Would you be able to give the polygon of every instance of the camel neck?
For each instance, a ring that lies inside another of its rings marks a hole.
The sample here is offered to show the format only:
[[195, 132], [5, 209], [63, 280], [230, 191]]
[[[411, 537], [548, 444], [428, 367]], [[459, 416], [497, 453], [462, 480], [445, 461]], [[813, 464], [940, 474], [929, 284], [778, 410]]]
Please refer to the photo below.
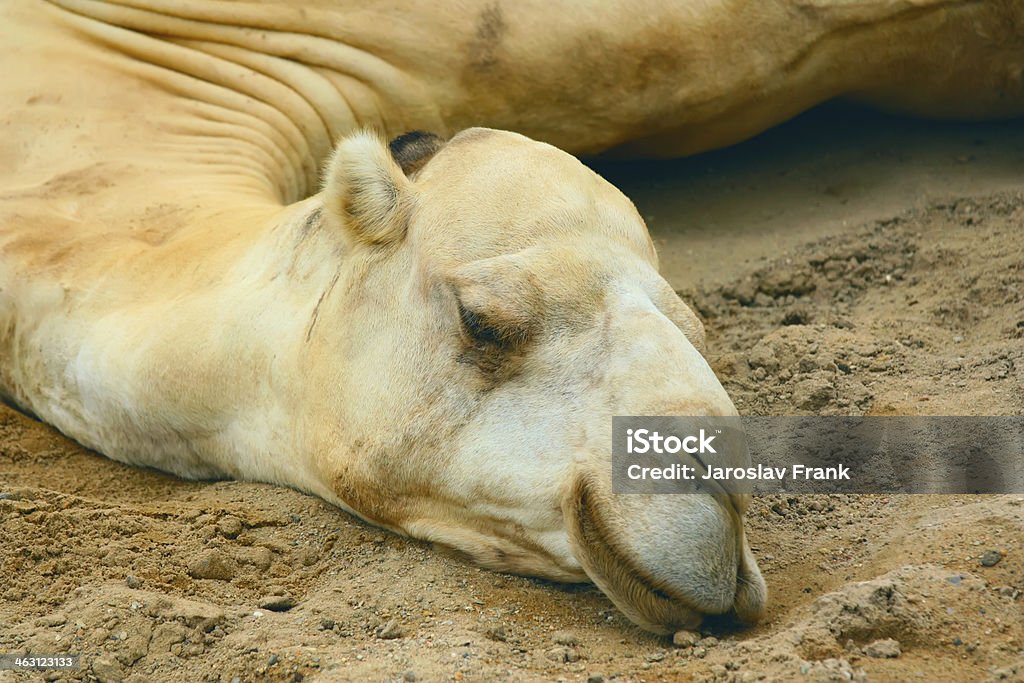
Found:
[[[414, 79], [388, 61], [355, 42], [342, 29], [343, 10], [319, 13], [286, 3], [264, 5], [208, 2], [170, 4], [149, 0], [124, 4], [76, 0], [52, 0], [63, 12], [66, 25], [128, 58], [128, 69], [166, 92], [169, 106], [173, 99], [186, 98], [194, 116], [183, 118], [179, 131], [186, 130], [192, 138], [222, 138], [224, 153], [238, 161], [246, 160], [249, 174], [262, 175], [283, 205], [308, 197], [317, 189], [320, 168], [338, 138], [365, 125], [397, 136], [413, 123], [445, 132]], [[423, 119], [408, 123], [392, 112], [416, 111]]]

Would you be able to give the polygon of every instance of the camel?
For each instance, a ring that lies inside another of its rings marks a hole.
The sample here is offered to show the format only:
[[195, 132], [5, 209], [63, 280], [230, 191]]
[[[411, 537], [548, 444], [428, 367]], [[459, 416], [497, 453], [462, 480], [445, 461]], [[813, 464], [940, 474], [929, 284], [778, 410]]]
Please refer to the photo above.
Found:
[[458, 549], [485, 567], [565, 581], [594, 581], [633, 622], [658, 634], [697, 626], [704, 615], [730, 612], [751, 623], [764, 613], [767, 592], [742, 528], [747, 499], [738, 495], [614, 495], [609, 481], [610, 417], [630, 414], [735, 415], [735, 408], [705, 360], [702, 324], [662, 277], [646, 227], [628, 199], [566, 152], [640, 156], [688, 154], [742, 140], [824, 99], [842, 95], [892, 109], [938, 116], [1010, 116], [1024, 113], [1022, 8], [1013, 2], [835, 1], [665, 5], [610, 2], [591, 12], [553, 13], [548, 5], [471, 1], [451, 10], [401, 1], [377, 10], [346, 0], [318, 4], [63, 0], [25, 1], [0, 7], [3, 125], [0, 147], [0, 390], [3, 398], [112, 459], [195, 478], [236, 478], [287, 485], [319, 496], [375, 525]]

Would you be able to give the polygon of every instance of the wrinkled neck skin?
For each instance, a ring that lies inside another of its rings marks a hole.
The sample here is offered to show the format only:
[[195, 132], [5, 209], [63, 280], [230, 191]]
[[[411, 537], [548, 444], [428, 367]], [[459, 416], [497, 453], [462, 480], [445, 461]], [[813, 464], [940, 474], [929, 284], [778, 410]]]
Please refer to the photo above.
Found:
[[230, 127], [251, 116], [259, 135], [246, 135], [249, 154], [276, 169], [268, 180], [285, 204], [309, 195], [316, 186], [317, 165], [338, 136], [363, 125], [380, 129], [388, 138], [418, 128], [446, 137], [472, 125], [513, 130], [574, 153], [594, 154], [611, 149], [624, 156], [675, 157], [740, 142], [820, 102], [844, 96], [884, 108], [923, 116], [968, 118], [1024, 115], [1024, 82], [1019, 55], [1024, 38], [1024, 11], [1017, 3], [944, 0], [825, 2], [814, 0], [733, 0], [709, 3], [607, 2], [583, 12], [557, 11], [544, 4], [474, 0], [449, 9], [429, 3], [386, 4], [339, 0], [308, 6], [283, 0], [244, 4], [211, 0], [107, 2], [92, 0], [51, 0], [59, 22], [90, 40], [159, 70], [154, 78], [168, 90], [205, 103], [204, 117]]

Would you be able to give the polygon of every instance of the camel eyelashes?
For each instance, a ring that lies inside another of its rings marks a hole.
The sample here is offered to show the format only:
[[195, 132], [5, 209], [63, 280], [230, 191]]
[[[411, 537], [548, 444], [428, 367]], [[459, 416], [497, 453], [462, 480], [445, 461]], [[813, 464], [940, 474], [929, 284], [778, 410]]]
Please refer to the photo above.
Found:
[[529, 331], [527, 326], [516, 321], [506, 320], [490, 317], [468, 308], [459, 299], [458, 306], [460, 320], [463, 331], [472, 341], [474, 346], [480, 347], [503, 348], [510, 349], [519, 347], [529, 339]]
[[481, 317], [476, 313], [467, 309], [460, 301], [459, 306], [459, 315], [463, 328], [472, 339], [485, 344], [498, 344], [501, 340], [501, 336], [500, 332], [497, 328], [486, 325]]

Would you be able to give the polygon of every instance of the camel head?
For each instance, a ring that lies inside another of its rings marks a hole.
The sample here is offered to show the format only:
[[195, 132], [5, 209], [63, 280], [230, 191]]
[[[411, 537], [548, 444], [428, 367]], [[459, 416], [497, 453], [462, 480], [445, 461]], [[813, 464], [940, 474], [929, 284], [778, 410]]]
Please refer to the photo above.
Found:
[[387, 145], [368, 133], [341, 141], [328, 167], [318, 209], [324, 228], [337, 238], [343, 267], [331, 292], [323, 301], [303, 359], [309, 399], [300, 431], [307, 435], [330, 498], [376, 524], [455, 548], [489, 568], [566, 581], [593, 580], [632, 621], [656, 633], [696, 626], [703, 615], [735, 612], [742, 620], [755, 621], [764, 609], [765, 586], [743, 535], [744, 497], [699, 495], [615, 495], [611, 488], [611, 428], [614, 415], [736, 415], [734, 406], [703, 357], [703, 325], [657, 272], [656, 254], [642, 218], [624, 195], [567, 153], [513, 133], [471, 128], [446, 141], [413, 133]]

